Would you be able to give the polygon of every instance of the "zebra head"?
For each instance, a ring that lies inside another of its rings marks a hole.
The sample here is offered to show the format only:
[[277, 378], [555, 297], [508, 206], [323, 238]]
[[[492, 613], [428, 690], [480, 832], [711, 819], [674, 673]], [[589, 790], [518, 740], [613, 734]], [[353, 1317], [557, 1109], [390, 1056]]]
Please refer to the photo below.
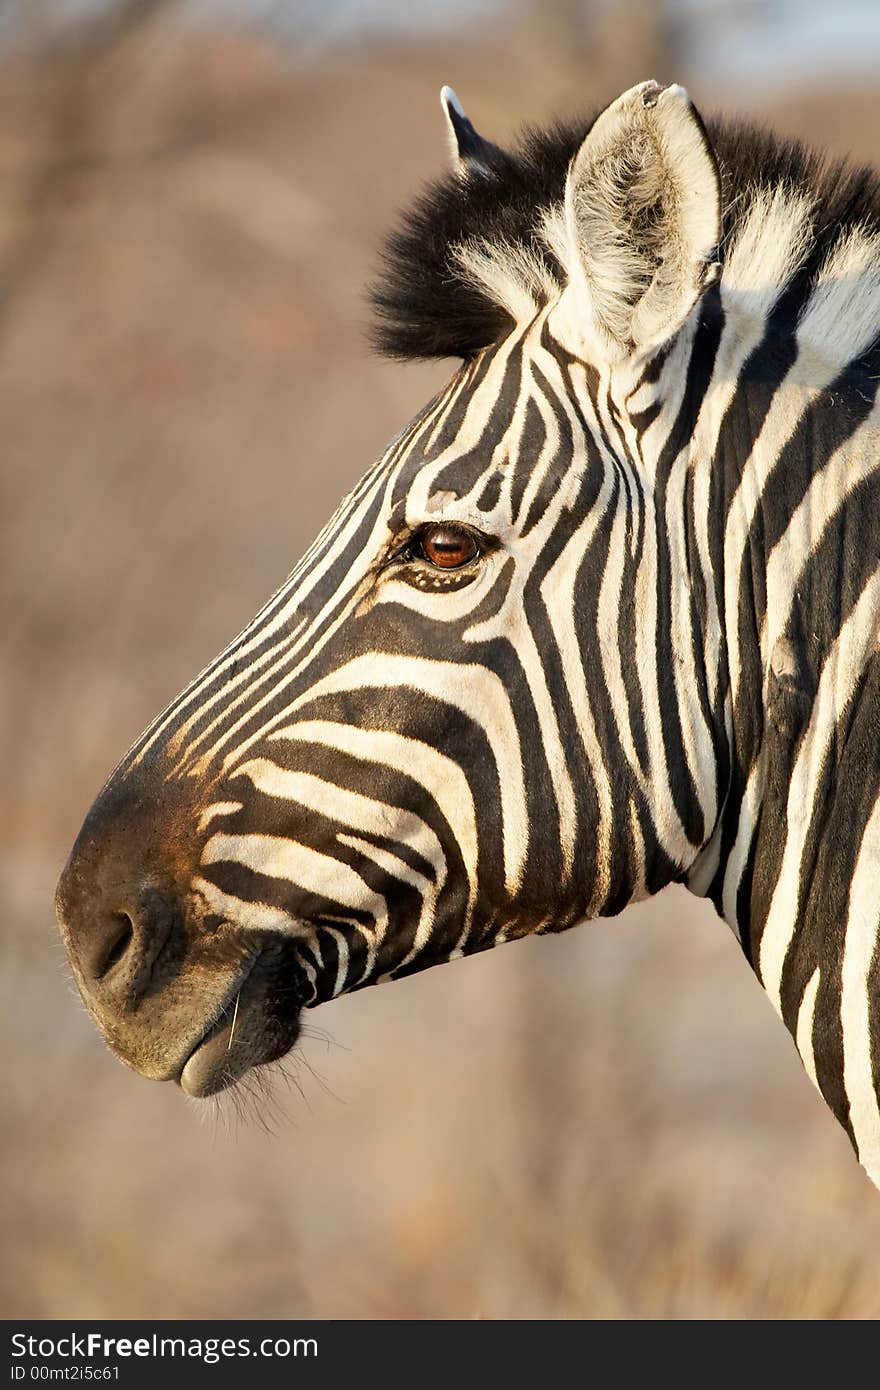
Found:
[[[631, 89], [590, 123], [530, 136], [511, 154], [480, 138], [448, 88], [443, 95], [455, 166], [412, 209], [388, 243], [385, 272], [374, 291], [379, 345], [391, 355], [459, 358], [455, 374], [362, 478], [278, 592], [237, 639], [163, 712], [116, 768], [87, 816], [59, 885], [58, 916], [84, 1001], [113, 1049], [137, 1070], [207, 1096], [287, 1051], [297, 1039], [301, 1010], [351, 990], [516, 938], [608, 914], [676, 879], [711, 897], [737, 931], [816, 1077], [813, 1038], [823, 1003], [816, 952], [800, 954], [790, 1001], [785, 946], [796, 925], [769, 897], [785, 873], [785, 795], [821, 664], [792, 605], [803, 572], [793, 558], [763, 556], [761, 489], [798, 416], [876, 337], [876, 319], [845, 295], [878, 254], [864, 230], [870, 190], [835, 173], [827, 218], [812, 218], [818, 175], [804, 151], [745, 128], [705, 127], [684, 90], [648, 82]], [[805, 361], [793, 407], [777, 419], [769, 402], [792, 363]], [[847, 1103], [838, 1077], [825, 1091], [842, 1120]], [[842, 676], [830, 702], [847, 702]], [[802, 448], [805, 478], [817, 458]]]
[[[646, 415], [665, 407], [651, 363], [685, 326], [711, 280], [719, 232], [718, 175], [702, 126], [683, 90], [648, 83], [623, 96], [587, 132], [555, 207], [538, 208], [531, 246], [451, 233], [443, 257], [455, 273], [463, 342], [419, 347], [464, 358], [449, 384], [400, 434], [342, 505], [285, 584], [250, 625], [157, 720], [116, 769], [89, 813], [61, 881], [58, 911], [82, 995], [112, 1048], [141, 1071], [207, 1094], [293, 1045], [301, 1007], [521, 935], [566, 927], [585, 916], [613, 912], [685, 870], [714, 824], [716, 781], [709, 726], [692, 730], [691, 762], [670, 760], [661, 711], [667, 656], [653, 670], [654, 687], [640, 688], [634, 676], [659, 636], [658, 594], [683, 581], [658, 548], [651, 483], [639, 456]], [[430, 195], [447, 220], [494, 197], [514, 161], [478, 136], [447, 89], [443, 100], [455, 145], [453, 173]], [[399, 350], [411, 324], [428, 210], [422, 206], [390, 251], [389, 276], [377, 293], [386, 345]], [[697, 682], [689, 603], [662, 612], [687, 674]]]

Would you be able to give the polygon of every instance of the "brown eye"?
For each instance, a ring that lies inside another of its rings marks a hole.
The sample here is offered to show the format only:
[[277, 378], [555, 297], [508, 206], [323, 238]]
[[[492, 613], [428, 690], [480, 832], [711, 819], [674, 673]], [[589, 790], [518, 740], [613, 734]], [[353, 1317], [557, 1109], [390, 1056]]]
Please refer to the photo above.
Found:
[[418, 541], [418, 550], [429, 563], [438, 568], [448, 570], [460, 568], [474, 559], [479, 553], [479, 547], [470, 533], [457, 527], [438, 525], [423, 532]]

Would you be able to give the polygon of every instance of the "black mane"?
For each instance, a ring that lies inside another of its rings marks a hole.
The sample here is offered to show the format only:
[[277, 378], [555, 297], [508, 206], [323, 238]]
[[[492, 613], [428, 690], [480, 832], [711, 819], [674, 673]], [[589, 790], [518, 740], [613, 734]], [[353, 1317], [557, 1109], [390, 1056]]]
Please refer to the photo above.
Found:
[[[562, 283], [562, 267], [538, 234], [542, 212], [562, 200], [567, 168], [599, 112], [583, 120], [526, 131], [512, 152], [489, 148], [484, 167], [463, 176], [453, 170], [429, 184], [386, 239], [380, 273], [369, 294], [374, 316], [370, 338], [380, 352], [397, 359], [466, 358], [500, 339], [514, 326], [507, 310], [469, 282], [455, 260], [455, 247], [472, 239], [524, 247], [541, 259], [555, 281]], [[874, 170], [832, 158], [746, 122], [712, 119], [705, 123], [721, 167], [724, 245], [742, 217], [744, 190], [785, 185], [806, 192], [815, 199], [811, 250], [790, 288], [796, 305], [808, 293], [811, 280], [829, 249], [846, 231], [857, 225], [877, 229], [880, 224], [880, 177]]]

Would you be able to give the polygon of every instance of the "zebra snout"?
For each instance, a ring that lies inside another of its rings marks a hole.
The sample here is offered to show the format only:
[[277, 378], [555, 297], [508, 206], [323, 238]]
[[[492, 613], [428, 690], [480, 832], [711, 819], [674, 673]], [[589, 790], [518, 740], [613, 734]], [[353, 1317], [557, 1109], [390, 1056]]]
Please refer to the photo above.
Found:
[[235, 1084], [250, 1069], [278, 1059], [291, 1049], [299, 1035], [299, 1015], [310, 994], [294, 944], [271, 931], [243, 930], [206, 913], [200, 895], [190, 888], [199, 842], [191, 827], [199, 822], [191, 804], [144, 778], [119, 786], [111, 782], [90, 810], [60, 879], [56, 899], [59, 925], [83, 1001], [112, 1051], [141, 1074], [159, 1081], [175, 1081], [191, 1096], [206, 1097]]

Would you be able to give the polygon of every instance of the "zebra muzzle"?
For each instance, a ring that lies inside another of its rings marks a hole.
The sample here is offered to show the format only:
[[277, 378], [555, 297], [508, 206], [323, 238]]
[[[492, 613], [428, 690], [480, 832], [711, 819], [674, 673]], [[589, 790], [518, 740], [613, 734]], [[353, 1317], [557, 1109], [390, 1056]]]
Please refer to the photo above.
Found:
[[[305, 1000], [301, 967], [293, 943], [267, 931], [247, 930], [212, 916], [188, 884], [199, 846], [184, 830], [156, 832], [158, 798], [151, 784], [119, 789], [110, 783], [90, 811], [62, 875], [56, 901], [59, 922], [81, 997], [113, 1052], [135, 1070], [152, 1079], [176, 1081], [190, 1096], [210, 1096], [237, 1083], [252, 1068], [277, 1059], [293, 1046], [299, 1034], [299, 1015]], [[174, 803], [172, 825], [193, 821]]]

